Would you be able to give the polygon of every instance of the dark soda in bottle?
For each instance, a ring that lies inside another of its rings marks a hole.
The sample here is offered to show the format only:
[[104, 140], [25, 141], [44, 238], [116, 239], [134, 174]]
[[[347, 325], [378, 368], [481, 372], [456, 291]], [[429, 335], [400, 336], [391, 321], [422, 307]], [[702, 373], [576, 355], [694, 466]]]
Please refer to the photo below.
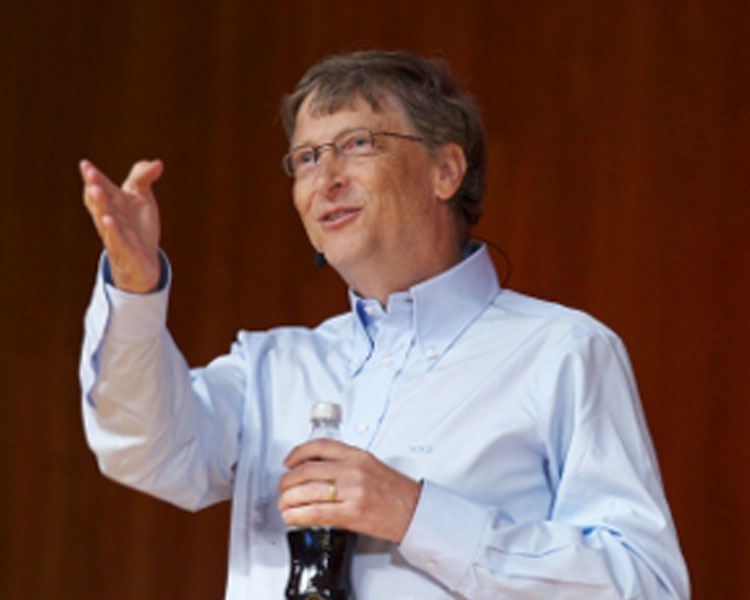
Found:
[[286, 600], [355, 600], [350, 577], [351, 560], [357, 535], [347, 530], [325, 527], [290, 530], [287, 534], [291, 556], [290, 574], [286, 590]]
[[[355, 533], [343, 529], [328, 527], [293, 528], [287, 532], [287, 537], [291, 559], [289, 576], [285, 593], [286, 600], [355, 600], [350, 574], [352, 557], [357, 538]], [[340, 439], [341, 408], [337, 403], [314, 403], [311, 416], [312, 428], [309, 440], [324, 437], [332, 439]]]

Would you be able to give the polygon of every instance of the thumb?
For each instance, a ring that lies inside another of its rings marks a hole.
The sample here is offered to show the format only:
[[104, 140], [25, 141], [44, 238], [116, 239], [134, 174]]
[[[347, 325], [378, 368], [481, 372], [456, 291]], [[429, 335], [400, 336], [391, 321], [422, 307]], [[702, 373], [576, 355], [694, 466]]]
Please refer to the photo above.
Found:
[[123, 190], [133, 193], [148, 193], [153, 183], [159, 179], [164, 169], [163, 164], [161, 160], [157, 160], [149, 161], [143, 160], [135, 163], [132, 167], [122, 186]]

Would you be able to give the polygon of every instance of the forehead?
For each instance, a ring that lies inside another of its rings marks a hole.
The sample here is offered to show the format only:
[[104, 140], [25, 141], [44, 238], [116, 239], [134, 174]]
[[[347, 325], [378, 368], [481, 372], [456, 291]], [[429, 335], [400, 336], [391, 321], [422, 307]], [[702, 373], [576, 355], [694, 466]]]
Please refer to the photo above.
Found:
[[297, 113], [292, 140], [292, 146], [309, 143], [325, 142], [348, 128], [363, 127], [375, 130], [395, 128], [399, 131], [410, 132], [408, 117], [398, 101], [389, 94], [384, 92], [378, 99], [378, 105], [376, 109], [359, 93], [354, 94], [344, 101], [336, 103], [332, 109], [324, 103], [318, 101], [313, 90], [304, 100]]

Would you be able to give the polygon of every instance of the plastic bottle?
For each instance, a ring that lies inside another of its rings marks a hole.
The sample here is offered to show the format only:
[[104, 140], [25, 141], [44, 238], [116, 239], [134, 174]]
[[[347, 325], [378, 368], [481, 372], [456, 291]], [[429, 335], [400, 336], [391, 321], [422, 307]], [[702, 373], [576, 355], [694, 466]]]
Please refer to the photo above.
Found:
[[[290, 570], [285, 596], [286, 600], [355, 600], [350, 573], [352, 556], [357, 537], [355, 533], [341, 529], [328, 527], [293, 528], [286, 533], [291, 557]], [[312, 428], [309, 439], [324, 438], [340, 440], [341, 407], [335, 403], [321, 402], [313, 405], [311, 415]]]

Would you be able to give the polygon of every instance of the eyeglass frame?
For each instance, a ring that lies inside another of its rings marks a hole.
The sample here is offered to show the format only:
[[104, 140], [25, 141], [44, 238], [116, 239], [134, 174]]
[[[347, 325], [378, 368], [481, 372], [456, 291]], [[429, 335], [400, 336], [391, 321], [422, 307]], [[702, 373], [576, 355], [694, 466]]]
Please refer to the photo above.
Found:
[[350, 155], [359, 156], [370, 156], [373, 154], [356, 155], [345, 152], [337, 141], [358, 132], [367, 133], [371, 140], [371, 144], [373, 151], [375, 148], [375, 138], [378, 136], [384, 136], [424, 143], [425, 139], [420, 136], [384, 130], [377, 131], [373, 131], [365, 127], [357, 127], [340, 132], [332, 141], [316, 145], [310, 144], [303, 144], [293, 147], [282, 157], [281, 164], [281, 168], [287, 175], [293, 179], [297, 179], [292, 164], [292, 155], [302, 149], [311, 149], [313, 161], [311, 172], [318, 166], [320, 159], [321, 151], [326, 148], [331, 148], [336, 156], [340, 156], [349, 157]]

